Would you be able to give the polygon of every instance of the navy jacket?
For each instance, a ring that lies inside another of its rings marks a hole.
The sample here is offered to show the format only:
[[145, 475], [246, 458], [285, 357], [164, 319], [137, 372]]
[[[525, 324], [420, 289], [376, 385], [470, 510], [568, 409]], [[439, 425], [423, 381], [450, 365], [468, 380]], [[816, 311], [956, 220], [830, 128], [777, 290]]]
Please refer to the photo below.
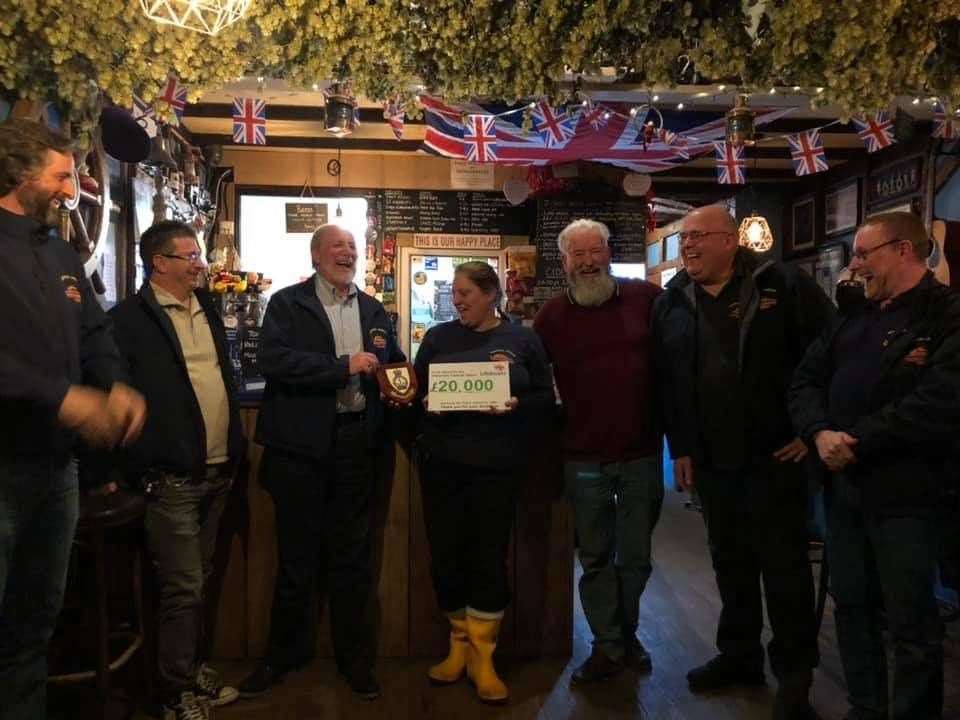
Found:
[[[167, 313], [159, 304], [149, 283], [145, 281], [138, 293], [126, 299], [111, 310], [117, 344], [126, 363], [130, 384], [144, 395], [147, 405], [147, 417], [142, 433], [137, 440], [114, 457], [114, 465], [119, 464], [129, 478], [136, 481], [151, 469], [182, 475], [202, 472], [206, 464], [206, 435], [202, 413], [191, 383], [179, 340]], [[228, 454], [230, 463], [237, 465], [244, 454], [245, 445], [223, 323], [217, 311], [215, 297], [205, 290], [196, 290], [196, 294], [210, 327], [229, 404]]]
[[[349, 378], [349, 357], [336, 355], [334, 335], [326, 312], [316, 293], [316, 275], [305, 281], [276, 292], [268, 304], [261, 331], [258, 358], [259, 368], [266, 381], [256, 432], [256, 441], [264, 445], [316, 458], [326, 457], [330, 452], [335, 420], [337, 391], [347, 385]], [[357, 298], [365, 351], [375, 354], [383, 364], [405, 361], [405, 356], [398, 347], [393, 325], [382, 304], [360, 291]], [[363, 376], [362, 383], [366, 404], [366, 424], [369, 446], [374, 447], [381, 442], [384, 423], [384, 409], [375, 377]]]
[[960, 294], [938, 283], [930, 273], [904, 299], [909, 308], [907, 320], [882, 349], [880, 360], [881, 373], [871, 395], [869, 412], [858, 418], [851, 427], [839, 427], [830, 416], [828, 401], [833, 368], [833, 347], [839, 329], [869, 309], [866, 302], [813, 342], [795, 373], [790, 393], [790, 409], [797, 431], [808, 440], [823, 429], [844, 430], [859, 440], [853, 452], [858, 460], [843, 473], [854, 484], [860, 486], [863, 506], [875, 512], [898, 515], [934, 511], [940, 507], [949, 484], [956, 483], [957, 436], [960, 431]]
[[65, 459], [75, 445], [75, 435], [58, 424], [57, 413], [70, 385], [85, 384], [109, 390], [122, 367], [110, 330], [110, 322], [100, 306], [85, 275], [83, 265], [73, 248], [32, 218], [15, 215], [0, 209], [0, 389], [0, 411], [4, 419], [4, 430], [0, 435], [0, 456], [6, 461], [17, 459]]
[[[737, 269], [742, 275], [740, 301], [741, 314], [738, 364], [741, 396], [749, 428], [748, 449], [754, 457], [766, 456], [788, 443], [795, 437], [787, 406], [787, 396], [793, 372], [807, 348], [834, 316], [835, 310], [825, 294], [809, 276], [788, 265], [761, 260], [757, 254], [741, 247], [736, 257]], [[653, 325], [657, 377], [660, 390], [660, 402], [672, 458], [690, 456], [700, 461], [705, 457], [700, 433], [696, 375], [697, 347], [696, 305], [693, 282], [684, 269], [671, 281], [655, 303]]]

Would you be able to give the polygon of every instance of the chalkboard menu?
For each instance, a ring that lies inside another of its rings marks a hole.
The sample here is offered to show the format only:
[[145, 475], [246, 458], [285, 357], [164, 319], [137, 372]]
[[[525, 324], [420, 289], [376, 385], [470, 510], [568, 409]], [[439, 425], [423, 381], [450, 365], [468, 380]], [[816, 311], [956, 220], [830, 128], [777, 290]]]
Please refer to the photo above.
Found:
[[509, 204], [500, 192], [385, 190], [383, 194], [384, 199], [383, 216], [384, 231], [390, 233], [398, 232], [491, 235], [529, 235], [529, 209], [521, 206], [516, 207]]
[[285, 203], [286, 233], [312, 233], [319, 227], [327, 223], [328, 219], [328, 206], [324, 203]]
[[533, 241], [537, 248], [537, 280], [534, 292], [536, 300], [543, 301], [560, 292], [565, 285], [565, 276], [561, 263], [557, 238], [562, 229], [573, 220], [580, 218], [588, 218], [604, 223], [611, 230], [610, 245], [613, 262], [632, 263], [643, 263], [646, 259], [646, 230], [647, 208], [645, 200], [641, 198], [578, 197], [546, 197], [537, 201], [536, 226]]

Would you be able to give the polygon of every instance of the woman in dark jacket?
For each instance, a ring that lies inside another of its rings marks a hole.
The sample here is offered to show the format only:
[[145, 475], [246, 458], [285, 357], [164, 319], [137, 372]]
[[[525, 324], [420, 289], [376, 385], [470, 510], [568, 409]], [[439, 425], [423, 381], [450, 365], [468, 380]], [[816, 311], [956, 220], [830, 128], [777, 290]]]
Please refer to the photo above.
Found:
[[[415, 361], [421, 404], [424, 410], [418, 442], [425, 523], [432, 556], [431, 572], [439, 604], [451, 622], [449, 657], [429, 669], [429, 677], [436, 683], [453, 683], [467, 671], [482, 701], [503, 702], [509, 694], [491, 662], [503, 613], [509, 599], [506, 560], [519, 483], [525, 473], [529, 457], [529, 435], [555, 405], [552, 379], [543, 347], [531, 328], [510, 324], [499, 310], [502, 292], [496, 271], [485, 262], [468, 262], [457, 266], [453, 285], [454, 303], [460, 319], [434, 326], [424, 338]], [[509, 361], [510, 397], [503, 408], [493, 407], [484, 412], [429, 412], [429, 366], [434, 363], [484, 362]]]

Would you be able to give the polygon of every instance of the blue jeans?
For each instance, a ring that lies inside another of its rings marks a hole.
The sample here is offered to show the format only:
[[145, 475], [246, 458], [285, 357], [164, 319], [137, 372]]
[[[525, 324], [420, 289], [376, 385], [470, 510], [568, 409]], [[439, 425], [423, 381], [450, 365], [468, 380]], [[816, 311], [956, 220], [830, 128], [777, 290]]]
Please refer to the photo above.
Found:
[[76, 467], [73, 462], [44, 460], [14, 461], [4, 459], [0, 464], [0, 720], [46, 720], [47, 647], [62, 605], [70, 554], [78, 516], [78, 491]]
[[837, 478], [828, 499], [827, 518], [830, 583], [835, 603], [838, 643], [851, 705], [867, 720], [885, 720], [888, 716], [887, 663], [879, 614], [883, 606], [894, 652], [893, 703], [889, 717], [895, 720], [935, 720], [942, 717], [943, 687], [943, 627], [934, 593], [934, 580], [940, 542], [940, 519], [932, 516], [881, 516], [860, 510], [858, 491]]
[[630, 461], [604, 464], [580, 462], [565, 463], [566, 489], [572, 504], [579, 541], [579, 554], [583, 572], [578, 586], [586, 618], [594, 635], [594, 645], [612, 660], [620, 661], [624, 657], [625, 643], [632, 642], [637, 627], [640, 597], [652, 572], [651, 550], [653, 530], [660, 516], [664, 494], [661, 458], [657, 455]]

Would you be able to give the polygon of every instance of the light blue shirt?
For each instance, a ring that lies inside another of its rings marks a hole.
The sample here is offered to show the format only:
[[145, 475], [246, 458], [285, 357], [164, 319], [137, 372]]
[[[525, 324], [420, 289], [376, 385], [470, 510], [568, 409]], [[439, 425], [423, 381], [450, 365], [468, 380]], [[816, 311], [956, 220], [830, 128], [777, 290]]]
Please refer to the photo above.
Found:
[[[316, 293], [329, 319], [335, 342], [336, 357], [350, 356], [364, 350], [364, 346], [359, 312], [358, 289], [353, 283], [346, 294], [341, 293], [318, 273], [316, 277]], [[361, 383], [361, 374], [351, 375], [346, 387], [337, 392], [337, 413], [364, 411], [365, 407], [365, 399]]]

